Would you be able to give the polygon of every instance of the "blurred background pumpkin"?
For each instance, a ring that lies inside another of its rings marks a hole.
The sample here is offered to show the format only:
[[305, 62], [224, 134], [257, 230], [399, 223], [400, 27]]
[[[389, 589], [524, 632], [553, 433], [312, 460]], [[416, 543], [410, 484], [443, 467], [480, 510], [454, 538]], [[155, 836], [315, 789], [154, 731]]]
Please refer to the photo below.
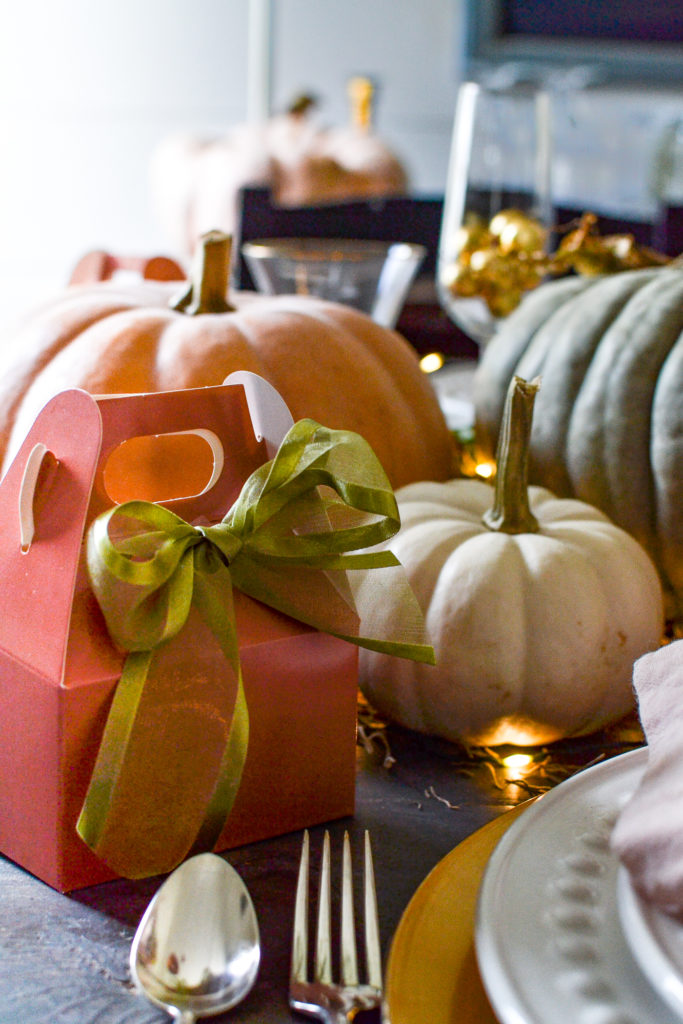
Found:
[[170, 136], [161, 142], [151, 157], [150, 182], [152, 202], [173, 249], [185, 257], [191, 255], [199, 235], [215, 228], [234, 234], [238, 230], [240, 189], [260, 184], [271, 189], [274, 203], [301, 206], [372, 197], [379, 198], [407, 193], [408, 176], [400, 160], [374, 130], [372, 116], [374, 85], [369, 78], [356, 76], [347, 85], [352, 108], [349, 126], [333, 128], [325, 125], [315, 115], [316, 99], [306, 94], [296, 98], [285, 112], [262, 120], [231, 126], [223, 135], [210, 139], [190, 133]]

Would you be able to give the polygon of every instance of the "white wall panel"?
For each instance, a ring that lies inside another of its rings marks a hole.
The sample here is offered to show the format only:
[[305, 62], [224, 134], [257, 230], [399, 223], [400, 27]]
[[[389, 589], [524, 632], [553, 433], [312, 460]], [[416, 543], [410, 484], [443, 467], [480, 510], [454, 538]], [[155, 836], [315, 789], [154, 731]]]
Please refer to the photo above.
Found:
[[[3, 282], [0, 324], [46, 293], [61, 288], [78, 256], [94, 247], [130, 254], [168, 251], [169, 246], [151, 208], [147, 175], [150, 156], [159, 140], [179, 128], [214, 133], [247, 117], [249, 0], [118, 0], [110, 4], [81, 0], [3, 0], [0, 40], [0, 278]], [[377, 125], [408, 164], [416, 189], [439, 193], [443, 187], [458, 59], [454, 17], [461, 0], [273, 0], [272, 100], [281, 106], [302, 86], [317, 92], [323, 101], [321, 116], [333, 124], [347, 119], [345, 84], [350, 74], [363, 72], [381, 82]]]

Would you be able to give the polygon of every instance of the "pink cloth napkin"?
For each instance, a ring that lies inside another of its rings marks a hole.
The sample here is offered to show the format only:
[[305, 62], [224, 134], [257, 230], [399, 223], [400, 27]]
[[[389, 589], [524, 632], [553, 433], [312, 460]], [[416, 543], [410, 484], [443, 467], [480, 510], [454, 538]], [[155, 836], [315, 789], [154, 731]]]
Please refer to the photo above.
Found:
[[642, 897], [672, 915], [683, 918], [683, 640], [679, 640], [641, 657], [635, 664], [633, 679], [638, 698], [640, 719], [648, 744], [648, 762], [642, 781], [621, 812], [612, 834], [612, 847], [629, 872], [633, 886]]

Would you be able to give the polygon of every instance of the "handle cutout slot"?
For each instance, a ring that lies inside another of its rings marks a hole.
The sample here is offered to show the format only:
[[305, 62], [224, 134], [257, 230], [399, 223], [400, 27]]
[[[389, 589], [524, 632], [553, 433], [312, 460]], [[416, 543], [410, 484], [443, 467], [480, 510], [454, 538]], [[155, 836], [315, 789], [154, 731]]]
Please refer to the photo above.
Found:
[[19, 518], [20, 546], [22, 554], [28, 554], [36, 533], [36, 519], [39, 518], [45, 505], [59, 462], [52, 452], [41, 441], [34, 446], [29, 455], [25, 466], [20, 487], [18, 504]]
[[103, 470], [103, 481], [106, 492], [111, 501], [117, 504], [136, 499], [154, 502], [162, 502], [195, 497], [209, 491], [220, 477], [224, 463], [223, 445], [215, 432], [205, 429], [139, 436], [123, 441], [109, 456]]

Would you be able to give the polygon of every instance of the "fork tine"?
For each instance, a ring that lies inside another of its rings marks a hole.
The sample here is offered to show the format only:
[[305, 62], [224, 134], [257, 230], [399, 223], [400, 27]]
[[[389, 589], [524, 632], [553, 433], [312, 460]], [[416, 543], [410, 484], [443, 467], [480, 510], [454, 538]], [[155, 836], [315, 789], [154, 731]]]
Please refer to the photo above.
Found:
[[340, 928], [341, 950], [339, 970], [341, 977], [337, 984], [332, 981], [331, 860], [329, 832], [325, 831], [321, 862], [316, 943], [314, 961], [314, 980], [308, 980], [308, 943], [309, 835], [306, 830], [303, 840], [295, 904], [291, 973], [289, 989], [289, 1005], [295, 1011], [331, 1024], [348, 1024], [359, 1011], [380, 1007], [382, 1002], [382, 972], [374, 872], [369, 832], [365, 832], [364, 896], [365, 964], [367, 983], [359, 984], [353, 900], [353, 881], [349, 833], [344, 834], [342, 865], [341, 916]]
[[353, 889], [349, 833], [345, 831], [343, 845], [342, 886], [341, 921], [341, 969], [342, 983], [346, 985], [358, 985], [358, 976], [357, 955], [355, 935]]
[[364, 910], [366, 961], [369, 984], [378, 989], [382, 989], [381, 950], [380, 946], [377, 903], [372, 851], [369, 831], [365, 830], [364, 851], [365, 855], [364, 872], [365, 885], [364, 890]]
[[304, 982], [307, 976], [308, 944], [308, 886], [309, 864], [309, 834], [307, 829], [303, 838], [296, 892], [291, 965], [291, 976], [293, 980]]
[[330, 843], [329, 831], [324, 834], [323, 850], [318, 905], [318, 910], [315, 963], [314, 968], [315, 979], [324, 984], [332, 984], [331, 922]]

